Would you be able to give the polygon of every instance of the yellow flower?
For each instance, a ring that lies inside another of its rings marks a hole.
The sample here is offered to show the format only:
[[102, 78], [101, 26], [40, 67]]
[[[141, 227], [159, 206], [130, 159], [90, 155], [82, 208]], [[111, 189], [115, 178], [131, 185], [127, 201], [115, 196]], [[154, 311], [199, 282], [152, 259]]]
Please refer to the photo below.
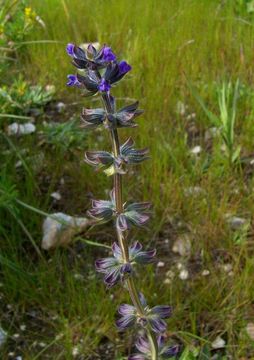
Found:
[[25, 16], [29, 18], [32, 12], [32, 11], [31, 7], [26, 7], [25, 10]]

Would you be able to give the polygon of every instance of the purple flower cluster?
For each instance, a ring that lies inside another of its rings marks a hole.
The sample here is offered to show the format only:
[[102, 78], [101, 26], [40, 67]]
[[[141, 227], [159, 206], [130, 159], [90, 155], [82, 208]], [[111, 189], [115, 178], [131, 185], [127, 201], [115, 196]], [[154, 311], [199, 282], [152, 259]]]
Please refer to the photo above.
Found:
[[88, 215], [93, 218], [101, 222], [106, 222], [116, 217], [116, 228], [122, 232], [128, 230], [133, 225], [142, 227], [147, 223], [149, 219], [148, 211], [152, 205], [148, 202], [133, 203], [124, 206], [123, 212], [119, 214], [116, 209], [115, 197], [115, 193], [114, 188], [110, 194], [111, 200], [92, 200], [92, 208], [88, 211]]
[[136, 324], [139, 324], [144, 327], [149, 325], [153, 331], [157, 333], [161, 333], [165, 331], [167, 326], [164, 320], [170, 317], [172, 312], [172, 308], [170, 306], [166, 305], [157, 306], [150, 308], [147, 303], [143, 295], [140, 295], [140, 300], [142, 305], [144, 309], [144, 314], [139, 314], [137, 310], [134, 306], [128, 304], [124, 304], [120, 305], [118, 311], [121, 316], [116, 322], [117, 327], [122, 331]]
[[[85, 109], [84, 107], [81, 117], [83, 121], [82, 126], [87, 129], [92, 129], [97, 127], [103, 125], [107, 128], [111, 129], [114, 128], [131, 127], [135, 127], [138, 125], [133, 121], [137, 116], [142, 115], [143, 111], [138, 109], [139, 102], [136, 102], [132, 104], [124, 107], [119, 110], [109, 114], [103, 109], [97, 108], [99, 109]], [[115, 99], [110, 95], [111, 104], [113, 109], [115, 109]], [[70, 80], [75, 81], [79, 81], [75, 79], [75, 75], [69, 75]]]
[[[115, 55], [109, 46], [104, 45], [99, 51], [91, 44], [87, 47], [86, 51], [81, 48], [76, 46], [73, 44], [68, 44], [66, 48], [67, 53], [72, 59], [72, 64], [80, 70], [85, 70], [85, 74], [84, 76], [79, 73], [76, 75], [71, 74], [67, 76], [68, 79], [67, 86], [75, 86], [84, 89], [87, 95], [95, 95], [98, 91], [102, 93], [108, 93], [112, 85], [116, 83], [120, 80], [131, 70], [131, 66], [125, 61], [118, 62]], [[98, 71], [104, 69], [103, 75]]]
[[87, 151], [85, 154], [85, 161], [89, 164], [93, 166], [97, 170], [104, 167], [108, 167], [104, 172], [108, 175], [112, 175], [116, 173], [122, 174], [126, 173], [125, 165], [134, 165], [139, 163], [149, 158], [148, 154], [149, 150], [146, 148], [138, 150], [134, 149], [133, 144], [134, 146], [134, 141], [130, 137], [124, 144], [120, 146], [120, 154], [116, 157], [111, 153], [104, 151]]
[[121, 250], [118, 244], [114, 243], [112, 246], [113, 257], [104, 258], [96, 260], [96, 270], [99, 272], [104, 274], [104, 281], [107, 286], [111, 287], [118, 283], [119, 281], [123, 281], [128, 275], [132, 274], [133, 270], [133, 266], [136, 264], [148, 264], [152, 262], [156, 253], [155, 250], [146, 251], [142, 251], [142, 246], [139, 242], [135, 242], [134, 244], [129, 247], [129, 261], [127, 262], [125, 261]]
[[68, 44], [66, 50], [72, 60], [72, 64], [77, 68], [77, 73], [68, 75], [68, 86], [76, 87], [84, 91], [84, 95], [94, 95], [99, 93], [105, 108], [88, 109], [84, 108], [81, 115], [83, 129], [94, 129], [102, 125], [111, 133], [113, 152], [101, 151], [86, 151], [84, 160], [98, 170], [102, 168], [107, 175], [114, 175], [114, 183], [116, 188], [111, 191], [109, 200], [92, 200], [92, 207], [88, 212], [89, 216], [100, 222], [107, 222], [114, 219], [119, 243], [114, 242], [112, 246], [113, 256], [99, 259], [95, 263], [96, 270], [104, 275], [104, 282], [109, 288], [121, 282], [129, 291], [133, 304], [121, 304], [118, 310], [119, 316], [116, 322], [117, 327], [121, 332], [133, 326], [141, 325], [150, 336], [137, 339], [136, 347], [139, 352], [130, 356], [128, 360], [167, 359], [176, 355], [179, 350], [179, 346], [166, 346], [164, 337], [160, 335], [156, 339], [153, 333], [158, 334], [165, 333], [167, 325], [165, 321], [172, 313], [172, 308], [167, 305], [148, 306], [143, 294], [138, 295], [133, 275], [137, 264], [141, 265], [152, 264], [157, 250], [143, 250], [142, 245], [137, 241], [128, 247], [127, 232], [132, 226], [143, 226], [148, 222], [151, 204], [147, 202], [122, 203], [122, 195], [121, 176], [127, 172], [128, 166], [137, 164], [149, 158], [147, 148], [136, 150], [134, 146], [134, 142], [131, 137], [121, 145], [119, 143], [118, 128], [138, 126], [133, 120], [144, 112], [138, 108], [139, 104], [137, 101], [118, 110], [115, 99], [110, 93], [112, 86], [119, 82], [132, 68], [125, 60], [119, 61], [109, 46], [104, 45], [98, 51], [91, 43], [85, 50], [73, 44]]
[[[135, 345], [139, 353], [131, 355], [128, 359], [129, 360], [146, 360], [151, 359], [151, 351], [150, 344], [147, 338], [144, 337], [140, 337], [137, 341]], [[168, 359], [176, 356], [178, 353], [180, 349], [178, 345], [169, 346], [165, 345], [165, 337], [161, 335], [160, 334], [157, 338], [157, 342], [159, 351], [159, 360]]]

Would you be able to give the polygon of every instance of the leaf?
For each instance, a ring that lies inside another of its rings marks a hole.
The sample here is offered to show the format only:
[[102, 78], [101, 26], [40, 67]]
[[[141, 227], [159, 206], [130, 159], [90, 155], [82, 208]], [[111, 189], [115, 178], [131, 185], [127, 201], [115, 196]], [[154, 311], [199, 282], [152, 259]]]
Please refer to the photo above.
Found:
[[186, 348], [182, 354], [179, 360], [195, 360], [196, 356], [194, 356], [192, 350], [191, 352], [189, 348]]
[[220, 121], [218, 117], [209, 110], [202, 98], [189, 80], [187, 78], [187, 83], [191, 93], [197, 101], [207, 116], [210, 121], [216, 126], [218, 126], [220, 125]]

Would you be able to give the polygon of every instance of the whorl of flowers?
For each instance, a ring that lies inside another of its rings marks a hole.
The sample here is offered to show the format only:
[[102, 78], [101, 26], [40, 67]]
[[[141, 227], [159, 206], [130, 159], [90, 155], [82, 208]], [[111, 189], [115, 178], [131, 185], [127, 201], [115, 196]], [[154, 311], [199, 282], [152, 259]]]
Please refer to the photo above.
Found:
[[110, 200], [92, 200], [92, 208], [87, 212], [89, 216], [95, 219], [99, 224], [113, 220], [117, 235], [118, 242], [114, 242], [112, 246], [113, 256], [96, 260], [96, 270], [104, 275], [104, 281], [108, 288], [120, 283], [128, 291], [133, 304], [121, 304], [118, 310], [119, 316], [116, 322], [117, 327], [121, 332], [133, 326], [140, 326], [145, 329], [148, 337], [142, 337], [137, 340], [136, 347], [139, 352], [130, 356], [128, 360], [141, 360], [150, 359], [154, 360], [172, 358], [179, 352], [178, 346], [165, 346], [165, 337], [160, 334], [165, 333], [167, 326], [165, 320], [171, 316], [172, 308], [167, 305], [148, 306], [144, 296], [137, 290], [135, 280], [136, 274], [135, 267], [153, 263], [157, 250], [144, 250], [141, 244], [137, 241], [129, 245], [127, 239], [127, 231], [133, 226], [143, 227], [149, 220], [151, 206], [149, 202], [142, 202], [124, 203], [122, 199], [122, 177], [128, 171], [128, 167], [140, 163], [149, 158], [148, 149], [135, 149], [133, 139], [129, 138], [120, 146], [118, 135], [118, 128], [138, 126], [134, 121], [143, 111], [138, 109], [139, 103], [135, 102], [118, 109], [116, 107], [116, 101], [110, 90], [131, 70], [131, 66], [124, 60], [119, 61], [109, 46], [105, 45], [98, 51], [91, 43], [86, 50], [73, 44], [68, 44], [66, 50], [72, 60], [72, 64], [77, 68], [77, 73], [68, 75], [67, 85], [79, 88], [85, 96], [100, 94], [104, 108], [89, 109], [84, 108], [81, 115], [82, 123], [81, 127], [85, 129], [95, 129], [101, 125], [110, 132], [112, 143], [112, 151], [86, 151], [85, 156], [85, 161], [97, 170], [102, 169], [108, 176], [113, 175], [114, 179], [114, 187], [110, 194]]

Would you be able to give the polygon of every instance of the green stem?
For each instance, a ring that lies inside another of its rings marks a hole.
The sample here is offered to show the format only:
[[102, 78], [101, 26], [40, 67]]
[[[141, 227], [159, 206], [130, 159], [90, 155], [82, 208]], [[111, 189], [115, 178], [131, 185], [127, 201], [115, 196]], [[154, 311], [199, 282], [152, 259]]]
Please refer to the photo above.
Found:
[[[135, 283], [133, 277], [129, 277], [126, 281], [127, 286], [132, 302], [136, 309], [139, 316], [145, 316], [145, 311], [139, 297], [138, 291]], [[122, 182], [122, 175], [115, 172], [114, 177], [114, 188], [115, 194], [116, 210], [119, 215], [123, 212]], [[151, 360], [158, 360], [158, 349], [157, 340], [155, 335], [152, 331], [148, 325], [147, 329], [148, 337], [150, 343], [151, 355]], [[118, 240], [123, 256], [124, 261], [127, 262], [129, 261], [129, 255], [128, 244], [127, 240], [124, 235], [121, 231], [117, 230], [117, 234]], [[118, 132], [116, 128], [111, 130], [111, 136], [113, 152], [115, 157], [119, 156], [120, 152], [120, 145], [119, 141]], [[111, 106], [109, 95], [105, 92], [102, 96], [103, 103], [108, 114], [112, 114], [113, 110]]]

